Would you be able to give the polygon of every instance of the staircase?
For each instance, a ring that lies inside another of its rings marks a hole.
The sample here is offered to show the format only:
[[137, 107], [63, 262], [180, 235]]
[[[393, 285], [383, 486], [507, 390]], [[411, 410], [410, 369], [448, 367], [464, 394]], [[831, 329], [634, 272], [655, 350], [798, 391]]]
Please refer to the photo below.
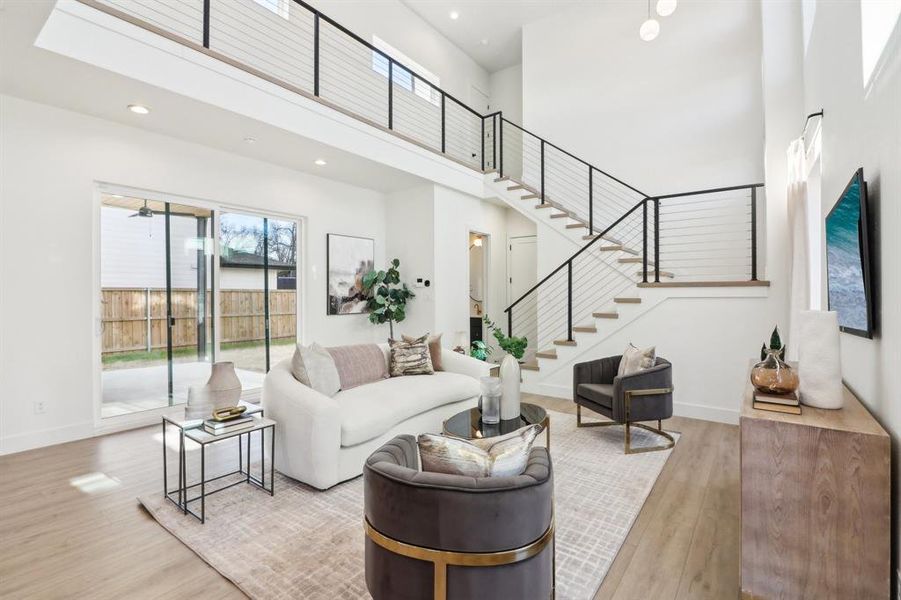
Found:
[[302, 0], [290, 0], [277, 6], [250, 0], [208, 0], [201, 3], [177, 2], [181, 10], [169, 10], [166, 3], [136, 3], [123, 0], [78, 0], [87, 5], [240, 69], [486, 175], [485, 187], [516, 210], [568, 241], [573, 253], [560, 256], [561, 264], [505, 309], [507, 333], [530, 339], [524, 367], [532, 375], [573, 359], [651, 309], [663, 297], [656, 288], [687, 286], [756, 285], [757, 281], [757, 197], [760, 183], [651, 196], [502, 116], [501, 111], [484, 116]]

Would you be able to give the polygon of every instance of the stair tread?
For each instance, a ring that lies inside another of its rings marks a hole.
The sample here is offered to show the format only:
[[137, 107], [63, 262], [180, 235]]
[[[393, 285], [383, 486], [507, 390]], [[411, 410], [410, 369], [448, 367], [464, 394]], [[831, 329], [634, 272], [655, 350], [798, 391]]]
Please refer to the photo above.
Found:
[[578, 223], [571, 223], [566, 225], [567, 230], [568, 229], [585, 228], [588, 226], [580, 222]]
[[[643, 261], [642, 257], [638, 256], [639, 257], [630, 257], [618, 258], [618, 262], [625, 264], [632, 263], [642, 263]], [[648, 266], [654, 266], [655, 262], [648, 260]]]
[[550, 215], [550, 217], [555, 219], [560, 218], [565, 218], [571, 216], [567, 213], [565, 212], [561, 212], [559, 213], [555, 213]]
[[526, 200], [539, 199], [540, 197], [539, 195], [530, 193], [522, 196], [521, 199]]
[[544, 209], [557, 208], [552, 205], [548, 203], [540, 203], [533, 208], [538, 209]]
[[593, 315], [594, 318], [610, 318], [615, 319], [619, 317], [618, 313], [614, 312], [594, 312]]
[[556, 349], [551, 349], [553, 350], [548, 350], [536, 352], [536, 357], [540, 358], [553, 359], [557, 359]]
[[517, 185], [510, 186], [506, 189], [509, 191], [513, 191], [525, 189], [527, 188], [525, 186], [521, 184], [517, 184]]
[[506, 181], [510, 180], [508, 176], [503, 176], [494, 179], [494, 182], [499, 182]]
[[574, 341], [566, 340], [554, 340], [553, 344], [561, 346], [576, 346], [577, 342], [573, 340]]
[[536, 362], [527, 362], [520, 365], [522, 370], [535, 371], [539, 371], [540, 369], [539, 365], [536, 360]]
[[597, 333], [597, 328], [593, 325], [584, 325], [580, 326], [574, 326], [572, 330], [576, 332], [589, 333]]
[[641, 297], [617, 297], [613, 299], [615, 303], [641, 303]]
[[[673, 278], [675, 277], [674, 273], [662, 270], [658, 272], [660, 277]], [[650, 277], [654, 275], [655, 271], [649, 268], [648, 271], [648, 276]], [[643, 271], [637, 271], [636, 274], [637, 276], [642, 277], [643, 275]]]

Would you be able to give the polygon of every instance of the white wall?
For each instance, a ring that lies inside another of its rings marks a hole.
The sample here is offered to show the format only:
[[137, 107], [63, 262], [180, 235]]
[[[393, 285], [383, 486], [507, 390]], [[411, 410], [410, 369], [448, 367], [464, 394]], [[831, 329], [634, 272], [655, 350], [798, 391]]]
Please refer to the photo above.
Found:
[[901, 564], [901, 521], [899, 517], [899, 494], [897, 482], [901, 480], [901, 370], [898, 366], [901, 361], [901, 235], [901, 126], [901, 22], [897, 22], [884, 54], [887, 59], [868, 91], [863, 86], [861, 51], [860, 2], [818, 2], [804, 64], [804, 98], [806, 113], [824, 108], [825, 115], [822, 122], [822, 214], [827, 215], [857, 167], [863, 167], [869, 190], [873, 256], [872, 268], [876, 292], [877, 335], [872, 340], [841, 334], [843, 378], [892, 436], [894, 480], [893, 507], [895, 567]]
[[518, 64], [493, 73], [489, 77], [490, 112], [503, 111], [504, 118], [521, 125], [523, 117], [523, 71], [522, 64]]
[[372, 42], [373, 33], [440, 77], [441, 87], [464, 103], [471, 104], [471, 85], [483, 90], [488, 90], [488, 73], [465, 53], [399, 0], [383, 0], [376, 2], [361, 0], [316, 0], [311, 4], [367, 41]]
[[682, 0], [674, 14], [662, 20], [662, 33], [651, 44], [640, 40], [637, 32], [644, 15], [643, 7], [633, 2], [589, 3], [523, 27], [523, 114], [524, 126], [649, 194], [656, 194], [761, 181], [763, 174], [763, 110], [761, 96], [759, 4], [752, 0], [717, 2]]
[[[385, 263], [385, 202], [381, 194], [289, 170], [136, 129], [7, 96], [0, 96], [0, 170], [3, 174], [0, 207], [0, 398], [0, 453], [94, 434], [93, 398], [99, 383], [95, 342], [99, 279], [97, 239], [100, 212], [95, 200], [96, 182], [108, 182], [240, 207], [308, 217], [301, 254], [307, 260], [302, 270], [304, 338], [330, 344], [382, 340], [385, 335], [362, 316], [326, 317], [325, 233], [339, 233], [375, 238], [375, 263]], [[34, 414], [33, 401], [44, 401], [46, 414]]]

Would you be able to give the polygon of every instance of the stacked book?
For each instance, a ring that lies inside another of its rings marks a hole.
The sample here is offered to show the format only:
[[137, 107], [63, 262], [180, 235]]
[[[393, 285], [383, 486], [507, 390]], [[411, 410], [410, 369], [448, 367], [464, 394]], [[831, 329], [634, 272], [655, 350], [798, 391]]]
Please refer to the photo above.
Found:
[[801, 414], [801, 410], [798, 393], [794, 392], [787, 394], [776, 394], [759, 392], [755, 390], [753, 400], [753, 407], [754, 409], [798, 415]]
[[254, 426], [254, 417], [250, 416], [246, 416], [224, 421], [218, 421], [211, 419], [204, 420], [203, 427], [206, 432], [212, 435], [221, 435], [251, 428]]

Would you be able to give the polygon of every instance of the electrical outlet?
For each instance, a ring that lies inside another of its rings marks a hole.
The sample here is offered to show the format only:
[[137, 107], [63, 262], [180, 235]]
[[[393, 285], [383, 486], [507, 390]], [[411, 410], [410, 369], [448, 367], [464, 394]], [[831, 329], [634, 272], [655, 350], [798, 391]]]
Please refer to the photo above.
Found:
[[44, 414], [45, 412], [45, 403], [42, 401], [35, 401], [34, 403], [33, 401], [33, 406], [34, 414]]

